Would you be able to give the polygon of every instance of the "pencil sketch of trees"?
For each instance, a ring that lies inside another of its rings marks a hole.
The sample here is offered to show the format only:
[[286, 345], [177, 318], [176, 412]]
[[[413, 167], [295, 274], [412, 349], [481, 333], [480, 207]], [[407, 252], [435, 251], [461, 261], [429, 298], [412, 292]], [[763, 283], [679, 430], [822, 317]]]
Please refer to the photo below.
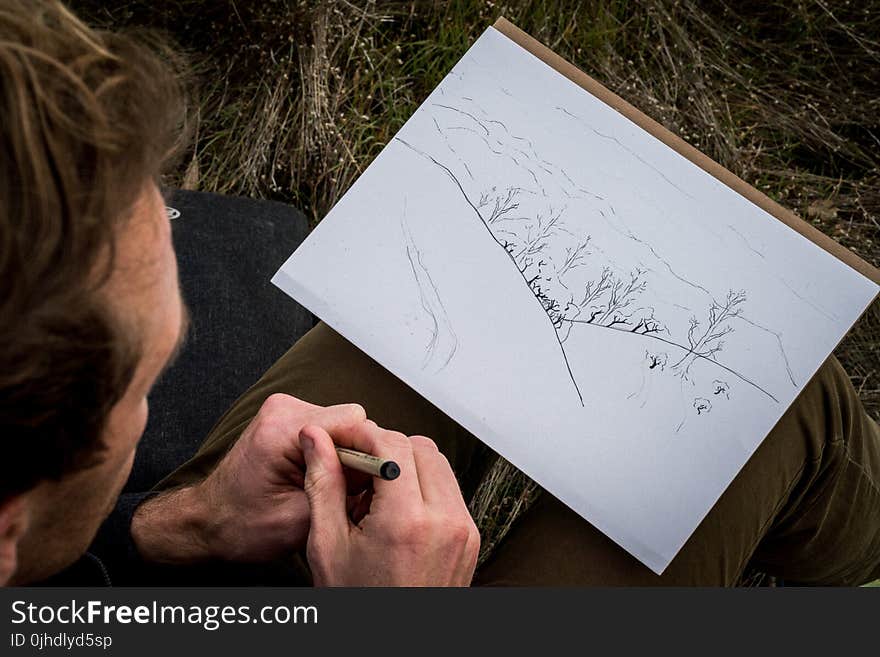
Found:
[[701, 322], [695, 316], [691, 317], [687, 335], [689, 347], [688, 351], [673, 367], [677, 374], [686, 379], [691, 366], [699, 358], [712, 358], [724, 348], [724, 337], [735, 331], [729, 321], [742, 313], [742, 305], [746, 300], [746, 295], [743, 290], [737, 291], [729, 290], [725, 302], [719, 303], [713, 300], [710, 307], [704, 329], [701, 330]]
[[[729, 398], [731, 386], [716, 377], [746, 385], [778, 404], [777, 396], [759, 382], [724, 362], [725, 347], [735, 338], [738, 322], [750, 324], [775, 336], [792, 380], [780, 334], [746, 318], [747, 291], [732, 287], [719, 299], [704, 285], [681, 274], [655, 247], [630, 229], [609, 201], [575, 179], [576, 175], [541, 157], [531, 136], [512, 132], [504, 121], [490, 115], [470, 97], [456, 101], [446, 93], [442, 103], [430, 103], [431, 123], [446, 152], [429, 150], [397, 136], [395, 140], [429, 162], [452, 185], [509, 260], [512, 273], [519, 276], [546, 317], [548, 335], [556, 341], [569, 378], [581, 406], [585, 403], [565, 347], [576, 331], [615, 331], [632, 336], [633, 348], [645, 353], [639, 387], [626, 397], [645, 405], [650, 379], [672, 377], [697, 393], [690, 411], [700, 417], [712, 411], [709, 398]], [[608, 255], [596, 227], [618, 240], [623, 239], [650, 264], [639, 261], [627, 265]], [[670, 287], [669, 281], [692, 297], [697, 294], [697, 302], [659, 304], [657, 287]], [[487, 171], [477, 160], [463, 158], [464, 143], [499, 165]], [[595, 219], [585, 222], [582, 208], [591, 208]], [[698, 307], [702, 299], [704, 311], [691, 310], [685, 320], [681, 311]], [[666, 185], [676, 186], [658, 170]], [[557, 108], [573, 118], [578, 118], [563, 108]], [[422, 303], [437, 309], [437, 304]]]

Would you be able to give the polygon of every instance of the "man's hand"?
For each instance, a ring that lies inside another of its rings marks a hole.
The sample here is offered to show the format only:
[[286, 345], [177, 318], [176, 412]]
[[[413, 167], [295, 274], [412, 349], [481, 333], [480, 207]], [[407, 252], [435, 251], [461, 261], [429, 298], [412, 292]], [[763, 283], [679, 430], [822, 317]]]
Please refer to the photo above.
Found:
[[230, 451], [207, 478], [198, 484], [169, 492], [147, 501], [139, 507], [132, 521], [132, 536], [142, 556], [149, 561], [169, 563], [184, 563], [210, 559], [257, 562], [284, 556], [305, 545], [309, 529], [309, 506], [304, 490], [303, 456], [299, 442], [299, 433], [303, 426], [316, 425], [331, 433], [352, 428], [365, 422], [365, 410], [355, 403], [321, 408], [285, 394], [274, 394], [266, 400], [253, 420]]
[[[418, 436], [410, 438], [402, 434], [384, 430], [369, 421], [335, 431], [333, 440], [320, 426], [305, 426], [299, 435], [306, 463], [305, 487], [311, 510], [311, 527], [308, 538], [307, 554], [316, 585], [367, 586], [468, 586], [472, 579], [479, 550], [479, 534], [468, 511], [449, 463], [430, 439]], [[372, 497], [353, 523], [348, 511], [346, 481], [334, 448], [334, 440], [339, 444], [396, 461], [402, 472], [394, 481], [374, 480]]]

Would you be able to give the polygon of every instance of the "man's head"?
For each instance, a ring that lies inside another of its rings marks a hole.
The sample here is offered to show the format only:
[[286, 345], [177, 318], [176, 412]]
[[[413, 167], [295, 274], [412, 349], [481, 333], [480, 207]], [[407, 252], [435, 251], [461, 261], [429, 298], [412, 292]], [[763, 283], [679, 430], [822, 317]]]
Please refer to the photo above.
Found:
[[146, 395], [177, 345], [185, 323], [168, 220], [156, 182], [163, 162], [176, 145], [182, 113], [180, 87], [166, 64], [133, 40], [88, 29], [60, 4], [46, 0], [0, 0], [0, 286], [0, 581], [26, 582], [43, 578], [73, 562], [86, 548], [125, 482], [147, 415]]

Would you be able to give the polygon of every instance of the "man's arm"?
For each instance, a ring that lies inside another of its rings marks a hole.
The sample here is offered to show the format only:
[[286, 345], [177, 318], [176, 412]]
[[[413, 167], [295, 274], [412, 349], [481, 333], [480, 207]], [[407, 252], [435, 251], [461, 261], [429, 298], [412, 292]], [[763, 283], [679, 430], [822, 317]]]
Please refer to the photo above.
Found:
[[219, 558], [223, 549], [217, 543], [219, 533], [209, 503], [200, 493], [198, 485], [164, 492], [143, 502], [135, 511], [131, 519], [131, 536], [140, 557], [147, 562], [180, 565], [191, 564]]

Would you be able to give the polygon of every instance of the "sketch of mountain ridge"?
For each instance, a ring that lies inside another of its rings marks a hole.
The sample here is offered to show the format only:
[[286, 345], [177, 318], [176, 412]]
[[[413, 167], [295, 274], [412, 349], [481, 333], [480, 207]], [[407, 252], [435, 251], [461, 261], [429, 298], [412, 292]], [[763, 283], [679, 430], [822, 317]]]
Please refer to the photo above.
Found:
[[[562, 342], [568, 339], [572, 322], [592, 323], [602, 308], [578, 307], [578, 299], [607, 276], [616, 284], [632, 285], [640, 293], [619, 316], [606, 314], [603, 323], [644, 332], [647, 325], [663, 331], [673, 340], [673, 330], [682, 339], [693, 321], [720, 305], [730, 290], [710, 290], [672, 265], [649, 241], [638, 236], [619, 215], [613, 202], [579, 181], [578, 172], [556, 166], [540, 156], [539, 135], [517, 133], [503, 121], [491, 117], [471, 98], [455, 100], [445, 93], [439, 102], [426, 103], [435, 138], [430, 148], [449, 170], [499, 242], [518, 260], [522, 272], [539, 297], [549, 299], [545, 304]], [[792, 385], [796, 385], [780, 334], [751, 319], [740, 309], [735, 317], [739, 338], [767, 353], [787, 373]], [[472, 153], [475, 147], [485, 154], [480, 160], [462, 157], [461, 153]], [[662, 209], [655, 208], [658, 220], [665, 218]], [[502, 181], [495, 171], [504, 171]], [[625, 261], [620, 254], [629, 254]]]

